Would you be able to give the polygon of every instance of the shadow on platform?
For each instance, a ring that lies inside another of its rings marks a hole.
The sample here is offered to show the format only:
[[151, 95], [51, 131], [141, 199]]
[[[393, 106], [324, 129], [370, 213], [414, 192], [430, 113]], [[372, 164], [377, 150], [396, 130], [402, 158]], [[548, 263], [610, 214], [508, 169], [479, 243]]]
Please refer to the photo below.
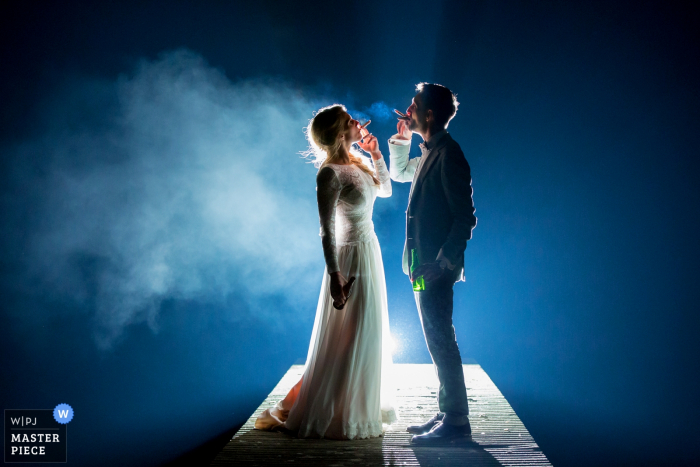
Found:
[[[409, 447], [413, 452], [417, 464], [423, 467], [428, 466], [443, 466], [447, 467], [458, 466], [500, 466], [505, 465], [500, 462], [490, 453], [477, 443], [472, 442], [468, 443], [457, 444], [447, 447]], [[396, 464], [389, 463], [386, 465], [408, 465], [402, 463]]]
[[394, 369], [397, 386], [396, 404], [399, 420], [387, 428], [383, 437], [364, 440], [342, 441], [319, 439], [299, 439], [288, 433], [253, 430], [255, 418], [266, 409], [274, 406], [299, 379], [303, 370], [303, 365], [293, 365], [266, 399], [212, 461], [211, 466], [269, 466], [274, 465], [319, 466], [465, 466], [495, 466], [506, 465], [551, 466], [539, 447], [500, 392], [478, 364], [464, 364], [464, 370], [470, 404], [470, 419], [474, 439], [439, 447], [415, 446], [410, 443], [412, 435], [405, 430], [407, 425], [422, 423], [438, 411], [436, 392], [438, 382], [432, 365], [412, 364], [396, 364]]
[[[364, 440], [342, 441], [322, 439], [300, 439], [286, 432], [272, 432], [252, 430], [231, 440], [234, 445], [229, 456], [223, 451], [211, 465], [233, 465], [266, 466], [281, 464], [303, 466], [404, 466], [499, 466], [504, 465], [478, 443], [470, 441], [456, 442], [449, 445], [432, 447], [414, 446], [410, 444], [411, 435], [404, 431], [387, 431], [383, 437]], [[176, 465], [204, 465], [198, 463]]]
[[239, 431], [243, 424], [239, 424], [234, 427], [227, 430], [218, 435], [199, 446], [183, 454], [177, 458], [162, 465], [162, 467], [179, 467], [202, 466], [209, 466], [218, 454], [228, 443], [235, 434]]

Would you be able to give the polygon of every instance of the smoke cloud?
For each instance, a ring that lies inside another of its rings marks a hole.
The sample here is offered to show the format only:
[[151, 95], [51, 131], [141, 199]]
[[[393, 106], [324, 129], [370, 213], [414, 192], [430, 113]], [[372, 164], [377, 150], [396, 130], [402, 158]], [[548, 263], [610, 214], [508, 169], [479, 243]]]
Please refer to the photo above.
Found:
[[319, 105], [285, 84], [256, 81], [233, 83], [196, 54], [182, 50], [164, 54], [156, 61], [143, 61], [133, 73], [108, 84], [81, 80], [52, 102], [48, 128], [43, 137], [11, 148], [10, 187], [3, 196], [5, 232], [12, 235], [16, 246], [14, 292], [28, 297], [33, 294], [69, 303], [94, 317], [96, 342], [100, 348], [111, 348], [129, 324], [146, 322], [155, 332], [164, 300], [194, 301], [219, 307], [234, 321], [255, 316], [277, 321], [293, 315], [294, 305], [315, 303], [323, 268], [315, 195], [315, 169], [298, 155], [307, 145], [302, 131]]
[[366, 107], [361, 110], [346, 106], [348, 110], [348, 112], [352, 117], [361, 121], [371, 120], [378, 123], [385, 123], [396, 120], [396, 116], [391, 108], [385, 103], [381, 101], [372, 103], [369, 107]]

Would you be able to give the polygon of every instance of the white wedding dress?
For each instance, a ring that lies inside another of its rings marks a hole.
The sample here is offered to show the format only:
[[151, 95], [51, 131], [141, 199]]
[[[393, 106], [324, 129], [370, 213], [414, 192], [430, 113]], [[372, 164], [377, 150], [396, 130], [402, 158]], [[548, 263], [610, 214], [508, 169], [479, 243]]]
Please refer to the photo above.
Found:
[[[396, 421], [391, 349], [384, 270], [379, 243], [375, 234], [372, 219], [373, 204], [377, 196], [391, 197], [391, 183], [384, 159], [374, 161], [374, 172], [381, 185], [375, 185], [372, 177], [356, 166], [327, 164], [317, 174], [317, 188], [322, 242], [326, 264], [305, 370], [301, 379], [284, 400], [258, 417], [255, 427], [259, 429], [273, 429], [281, 425], [304, 438], [358, 439], [382, 436], [384, 423]], [[340, 271], [345, 278], [356, 278], [348, 300], [341, 311], [332, 306], [329, 272]]]

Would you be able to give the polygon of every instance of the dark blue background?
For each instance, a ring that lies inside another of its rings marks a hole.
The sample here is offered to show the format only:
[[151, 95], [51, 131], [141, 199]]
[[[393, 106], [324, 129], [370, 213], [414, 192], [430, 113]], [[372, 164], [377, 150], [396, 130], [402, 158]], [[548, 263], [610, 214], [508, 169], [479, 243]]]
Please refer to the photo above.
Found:
[[[0, 396], [3, 408], [52, 408], [63, 401], [72, 405], [76, 415], [70, 426], [69, 465], [146, 465], [171, 460], [245, 421], [291, 364], [305, 356], [316, 303], [314, 297], [289, 310], [297, 316], [281, 328], [264, 319], [229, 320], [212, 304], [172, 297], [159, 304], [160, 331], [154, 334], [144, 323], [131, 325], [115, 347], [100, 351], [93, 340], [92, 310], [36, 291], [22, 282], [23, 238], [39, 228], [41, 220], [33, 216], [32, 187], [17, 183], [13, 147], [40, 138], [57, 119], [70, 128], [102, 124], [91, 102], [75, 104], [67, 117], [53, 100], [75, 76], [115, 81], [142, 59], [155, 59], [163, 52], [184, 48], [194, 51], [234, 82], [244, 79], [283, 81], [302, 92], [364, 110], [376, 101], [404, 110], [418, 81], [440, 82], [458, 93], [461, 107], [449, 130], [462, 147], [472, 168], [478, 224], [466, 253], [466, 283], [456, 286], [455, 325], [462, 354], [479, 362], [501, 390], [554, 465], [691, 465], [700, 461], [698, 434], [698, 236], [700, 118], [699, 15], [693, 2], [429, 2], [296, 2], [257, 1], [253, 2], [139, 2], [132, 4], [97, 2], [3, 2], [0, 11], [0, 122], [3, 206]], [[392, 329], [400, 341], [399, 362], [429, 362], [408, 282], [400, 269], [404, 208], [409, 186], [394, 184], [394, 198], [376, 202], [375, 224], [384, 255]], [[380, 142], [392, 135], [392, 122], [371, 116]], [[46, 170], [38, 153], [32, 163], [37, 173]], [[317, 262], [319, 275], [323, 265], [319, 241]]]

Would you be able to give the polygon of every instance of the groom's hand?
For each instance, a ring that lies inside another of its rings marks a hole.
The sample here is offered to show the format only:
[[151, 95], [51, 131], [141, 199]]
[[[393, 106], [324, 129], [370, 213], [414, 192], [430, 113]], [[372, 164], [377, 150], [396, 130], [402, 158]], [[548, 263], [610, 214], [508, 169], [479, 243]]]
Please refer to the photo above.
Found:
[[402, 119], [397, 122], [397, 133], [394, 137], [394, 139], [409, 140], [411, 139], [413, 132], [409, 128], [409, 122]]
[[428, 283], [440, 278], [444, 273], [444, 269], [440, 267], [440, 262], [434, 262], [432, 263], [427, 263], [420, 266], [414, 270], [412, 275], [411, 280], [418, 277], [423, 276], [424, 280]]

